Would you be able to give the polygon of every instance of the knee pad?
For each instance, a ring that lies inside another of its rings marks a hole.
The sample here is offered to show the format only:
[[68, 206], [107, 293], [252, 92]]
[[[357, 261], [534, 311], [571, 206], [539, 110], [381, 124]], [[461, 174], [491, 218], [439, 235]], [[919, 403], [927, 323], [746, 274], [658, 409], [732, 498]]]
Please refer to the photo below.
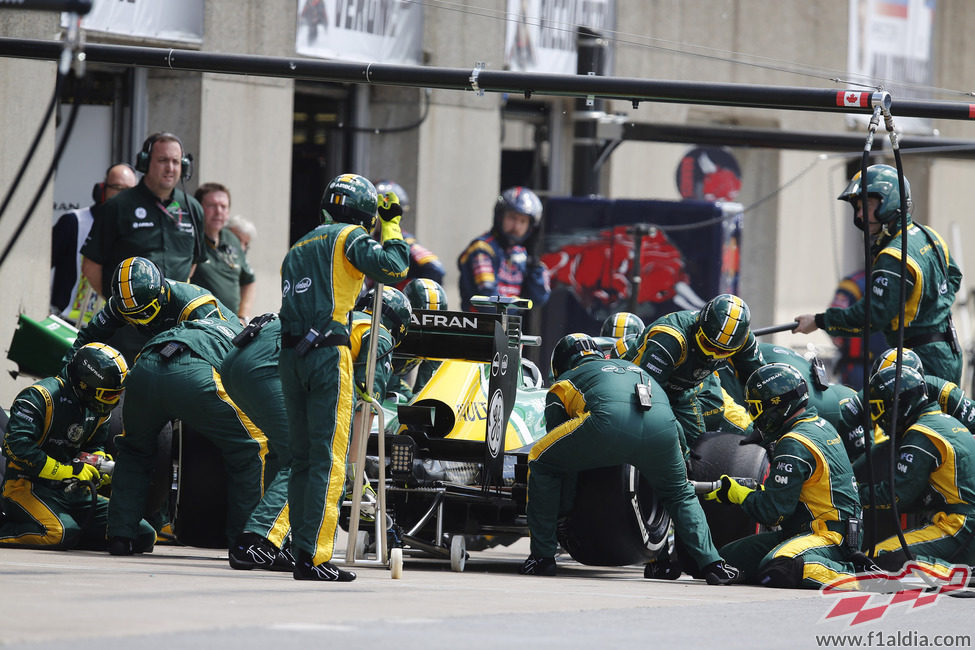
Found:
[[776, 557], [762, 567], [759, 573], [759, 584], [769, 587], [780, 588], [797, 588], [802, 585], [804, 562], [801, 557]]

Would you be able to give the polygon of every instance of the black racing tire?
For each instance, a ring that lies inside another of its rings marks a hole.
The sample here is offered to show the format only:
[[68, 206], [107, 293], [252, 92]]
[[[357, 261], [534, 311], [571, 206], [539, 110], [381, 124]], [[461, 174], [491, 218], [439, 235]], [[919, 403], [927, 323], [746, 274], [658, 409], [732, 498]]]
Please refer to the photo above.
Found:
[[[2, 408], [0, 408], [0, 443], [6, 433], [6, 429], [9, 418], [7, 412]], [[6, 466], [6, 459], [1, 446], [0, 447], [0, 485], [2, 485], [4, 479]]]
[[[698, 481], [717, 481], [723, 473], [733, 477], [752, 478], [762, 483], [768, 475], [770, 467], [768, 455], [763, 446], [757, 444], [741, 445], [742, 436], [737, 434], [713, 432], [704, 434], [698, 441], [692, 452], [692, 479]], [[739, 506], [706, 501], [702, 497], [701, 501], [715, 545], [719, 548], [729, 542], [757, 532], [761, 529]]]
[[559, 523], [558, 531], [560, 544], [575, 560], [583, 564], [599, 566], [619, 566], [644, 563], [654, 558], [666, 544], [669, 532], [670, 518], [663, 506], [655, 497], [648, 481], [631, 465], [624, 465], [587, 470], [579, 473], [574, 505], [570, 514]]
[[183, 423], [179, 440], [180, 447], [178, 473], [178, 487], [173, 525], [173, 530], [178, 542], [184, 545], [207, 548], [227, 548], [226, 526], [228, 509], [227, 474], [221, 454], [216, 445]]

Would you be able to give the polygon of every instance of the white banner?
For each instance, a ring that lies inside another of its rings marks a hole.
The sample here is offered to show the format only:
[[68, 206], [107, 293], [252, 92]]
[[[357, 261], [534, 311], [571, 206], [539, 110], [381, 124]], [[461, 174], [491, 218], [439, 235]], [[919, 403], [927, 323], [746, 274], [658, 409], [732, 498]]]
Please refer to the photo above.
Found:
[[[615, 0], [507, 0], [507, 23], [504, 57], [506, 68], [513, 71], [577, 74], [577, 27], [585, 27], [607, 36], [615, 27]], [[607, 67], [606, 74], [611, 72]]]
[[[934, 15], [936, 8], [936, 0], [849, 0], [849, 26], [848, 71], [854, 81], [887, 85], [893, 99], [929, 99], [931, 94], [920, 86], [931, 86], [933, 78], [931, 50]], [[931, 120], [919, 118], [897, 118], [895, 122], [898, 131], [931, 132]], [[866, 116], [856, 116], [856, 121], [865, 124], [870, 118]], [[856, 86], [857, 91], [868, 90]]]
[[407, 64], [420, 64], [422, 57], [423, 13], [421, 3], [398, 0], [299, 0], [297, 21], [296, 52], [304, 55], [339, 60]]
[[[159, 40], [201, 44], [203, 33], [203, 0], [95, 0], [92, 9], [82, 20], [82, 26], [84, 30], [140, 37]], [[67, 26], [67, 14], [62, 14], [62, 26]]]

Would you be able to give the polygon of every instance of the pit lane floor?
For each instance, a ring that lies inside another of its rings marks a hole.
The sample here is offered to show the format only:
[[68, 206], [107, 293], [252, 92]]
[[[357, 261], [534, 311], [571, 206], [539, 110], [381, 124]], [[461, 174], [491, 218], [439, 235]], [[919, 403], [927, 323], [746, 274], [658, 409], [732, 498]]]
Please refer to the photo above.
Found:
[[[225, 551], [161, 545], [151, 554], [122, 559], [91, 552], [53, 552], [12, 549], [0, 550], [0, 647], [27, 650], [58, 647], [85, 650], [174, 648], [190, 650], [345, 647], [408, 648], [624, 647], [736, 649], [828, 647], [816, 635], [861, 634], [863, 647], [870, 631], [916, 641], [923, 635], [961, 635], [955, 647], [973, 647], [972, 600], [939, 597], [934, 604], [911, 610], [910, 603], [893, 605], [881, 621], [850, 627], [850, 616], [823, 621], [834, 601], [815, 592], [778, 590], [747, 586], [713, 587], [686, 577], [674, 582], [644, 580], [641, 567], [603, 568], [587, 567], [560, 556], [560, 576], [552, 578], [518, 576], [517, 568], [528, 552], [528, 541], [472, 554], [463, 573], [452, 572], [446, 562], [407, 556], [402, 579], [392, 581], [388, 569], [357, 566], [358, 580], [347, 584], [296, 582], [287, 574], [229, 569]], [[340, 536], [338, 558], [344, 558], [345, 538]]]

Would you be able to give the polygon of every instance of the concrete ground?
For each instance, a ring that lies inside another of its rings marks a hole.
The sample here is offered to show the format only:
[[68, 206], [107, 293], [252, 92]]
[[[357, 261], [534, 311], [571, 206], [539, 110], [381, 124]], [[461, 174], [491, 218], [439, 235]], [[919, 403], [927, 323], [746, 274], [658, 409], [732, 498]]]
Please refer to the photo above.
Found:
[[[297, 583], [287, 574], [229, 569], [225, 551], [161, 545], [151, 554], [120, 559], [103, 553], [0, 550], [0, 646], [28, 650], [57, 647], [84, 650], [172, 648], [188, 649], [311, 648], [330, 644], [404, 648], [605, 647], [629, 643], [661, 647], [723, 649], [777, 647], [802, 648], [826, 647], [816, 635], [856, 633], [865, 647], [868, 633], [917, 642], [918, 634], [968, 635], [957, 647], [972, 647], [971, 601], [942, 597], [932, 604], [912, 610], [910, 604], [894, 604], [880, 622], [850, 627], [850, 616], [823, 621], [834, 601], [816, 592], [777, 590], [746, 586], [714, 587], [685, 577], [675, 582], [645, 581], [640, 567], [590, 568], [560, 557], [560, 576], [553, 578], [519, 576], [516, 569], [527, 554], [527, 539], [510, 546], [473, 553], [463, 574], [450, 571], [448, 562], [407, 556], [403, 578], [392, 580], [388, 569], [375, 566], [357, 567], [358, 580], [344, 584]], [[877, 595], [873, 603], [888, 602], [891, 597]], [[336, 556], [344, 558], [343, 538]]]

